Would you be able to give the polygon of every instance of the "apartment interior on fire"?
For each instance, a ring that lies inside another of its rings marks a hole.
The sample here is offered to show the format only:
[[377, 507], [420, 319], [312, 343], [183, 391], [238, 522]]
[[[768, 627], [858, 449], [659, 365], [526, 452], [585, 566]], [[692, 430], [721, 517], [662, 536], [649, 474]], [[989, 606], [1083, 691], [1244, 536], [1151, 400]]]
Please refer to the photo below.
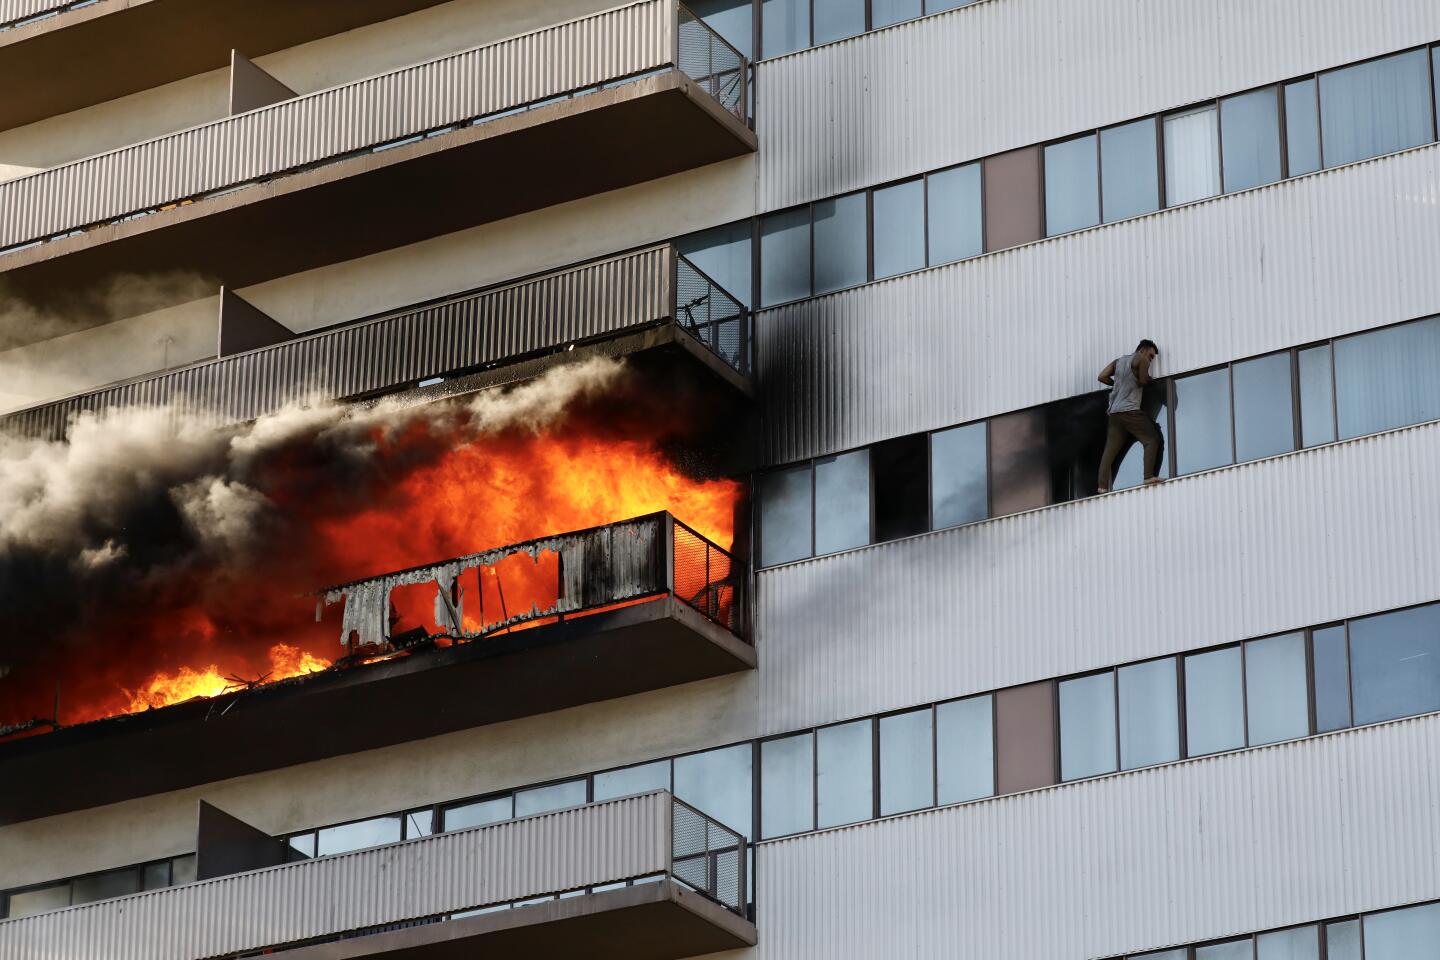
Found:
[[[1272, 9], [1205, 0], [1179, 11], [1100, 0], [0, 0], [0, 508], [0, 594], [19, 629], [0, 639], [0, 960], [534, 956], [649, 957], [954, 955], [1182, 960], [1409, 960], [1440, 936], [1433, 760], [1440, 737], [1440, 517], [1425, 479], [1440, 462], [1440, 220], [1440, 8], [1415, 0], [1318, 0]], [[1127, 450], [1108, 495], [1096, 496], [1107, 404], [1094, 374], [1144, 335], [1164, 351], [1143, 405], [1165, 440], [1159, 488], [1141, 488], [1141, 450]]]

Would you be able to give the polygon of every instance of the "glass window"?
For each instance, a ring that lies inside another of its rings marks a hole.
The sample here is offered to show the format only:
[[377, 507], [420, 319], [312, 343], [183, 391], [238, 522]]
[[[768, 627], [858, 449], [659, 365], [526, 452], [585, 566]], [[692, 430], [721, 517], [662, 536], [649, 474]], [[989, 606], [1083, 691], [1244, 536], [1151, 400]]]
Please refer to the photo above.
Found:
[[1360, 920], [1355, 919], [1327, 924], [1326, 929], [1326, 960], [1362, 960]]
[[1236, 459], [1240, 463], [1295, 450], [1290, 353], [1284, 352], [1234, 364], [1232, 370], [1235, 412], [1234, 420]]
[[1221, 140], [1223, 151], [1223, 178], [1226, 192], [1233, 192], [1281, 180], [1281, 165], [1278, 94], [1274, 86], [1260, 90], [1228, 98], [1221, 102]]
[[1179, 725], [1178, 688], [1175, 658], [1165, 659], [1118, 668], [1117, 675], [1119, 704], [1121, 768], [1128, 769], [1172, 761], [1179, 758]]
[[1211, 104], [1165, 117], [1164, 125], [1166, 182], [1166, 206], [1174, 206], [1214, 196], [1220, 192], [1220, 173], [1219, 136], [1216, 107]]
[[[1144, 449], [1142, 444], [1134, 441], [1126, 451], [1119, 464], [1115, 469], [1112, 489], [1119, 490], [1137, 486], [1143, 482]], [[1162, 403], [1158, 407], [1156, 421], [1162, 440], [1162, 450], [1158, 476], [1162, 478], [1169, 478], [1169, 419], [1166, 412], [1166, 405]]]
[[1230, 463], [1232, 459], [1230, 401], [1228, 368], [1174, 380], [1175, 453], [1178, 474], [1183, 475]]
[[543, 813], [584, 805], [587, 801], [586, 780], [578, 779], [517, 791], [514, 796], [516, 818]]
[[761, 742], [761, 838], [783, 836], [813, 829], [814, 807], [814, 751], [812, 734], [805, 734]]
[[1155, 120], [1148, 118], [1105, 130], [1100, 133], [1103, 210], [1105, 222], [1112, 222], [1155, 211], [1159, 208], [1159, 167], [1156, 155], [1157, 146]]
[[925, 187], [922, 179], [875, 190], [873, 195], [874, 217], [874, 274], [877, 279], [916, 270], [925, 266]]
[[809, 0], [762, 0], [762, 43], [763, 57], [774, 57], [810, 46], [809, 30], [810, 22]]
[[171, 865], [171, 886], [177, 886], [196, 882], [196, 857], [194, 853], [172, 858]]
[[293, 861], [313, 858], [316, 854], [316, 834], [312, 831], [291, 837], [288, 842], [289, 849], [286, 857], [287, 861]]
[[1244, 643], [1249, 743], [1255, 745], [1302, 737], [1309, 733], [1309, 714], [1304, 633], [1293, 633]]
[[1325, 166], [1332, 167], [1420, 145], [1433, 140], [1430, 64], [1425, 51], [1416, 50], [1321, 74], [1320, 82], [1321, 125]]
[[663, 760], [597, 774], [593, 778], [593, 794], [595, 801], [608, 800], [661, 789], [671, 789], [669, 760]]
[[994, 417], [989, 421], [990, 443], [990, 475], [1001, 480], [991, 486], [991, 515], [996, 517], [1051, 504], [1055, 495], [1051, 460], [1052, 448], [1049, 442], [1047, 417], [1045, 409], [1032, 408]]
[[820, 458], [815, 463], [815, 553], [824, 554], [864, 545], [870, 541], [870, 474], [869, 451], [864, 449], [833, 457]]
[[872, 10], [872, 29], [877, 29], [881, 27], [922, 16], [921, 0], [871, 0]]
[[752, 749], [749, 742], [678, 758], [674, 761], [674, 795], [747, 838], [755, 837], [752, 827]]
[[942, 804], [961, 802], [991, 795], [995, 792], [994, 781], [994, 743], [993, 698], [990, 694], [939, 704], [935, 710], [937, 767], [938, 771], [938, 802]]
[[814, 293], [820, 294], [864, 283], [867, 279], [867, 229], [866, 198], [863, 192], [827, 200], [817, 201], [814, 205]]
[[872, 721], [867, 719], [819, 729], [817, 733], [817, 774], [818, 828], [867, 820], [873, 816], [873, 740]]
[[1096, 136], [1090, 135], [1044, 147], [1044, 167], [1047, 235], [1053, 236], [1096, 225], [1100, 220], [1098, 164]]
[[927, 178], [928, 230], [928, 262], [933, 266], [980, 255], [983, 251], [983, 230], [981, 164], [973, 163], [932, 174]]
[[929, 510], [928, 473], [928, 437], [922, 433], [883, 441], [870, 447], [870, 455], [873, 472], [875, 521], [874, 540], [881, 542], [916, 534], [928, 530]]
[[1352, 620], [1349, 625], [1350, 656], [1354, 722], [1366, 724], [1440, 709], [1440, 604]]
[[931, 487], [933, 527], [937, 529], [984, 519], [988, 513], [986, 424], [981, 422], [937, 432], [931, 435]]
[[509, 795], [458, 805], [445, 809], [443, 813], [443, 827], [446, 832], [505, 821], [513, 818], [513, 798]]
[[957, 8], [977, 2], [977, 0], [926, 0], [925, 7], [926, 13], [934, 13]]
[[812, 547], [811, 467], [806, 464], [763, 474], [760, 484], [760, 518], [761, 566], [769, 566], [810, 556]]
[[1059, 687], [1062, 780], [1072, 780], [1111, 772], [1116, 769], [1116, 724], [1113, 673], [1108, 672], [1060, 682]]
[[760, 220], [761, 274], [761, 306], [768, 306], [804, 298], [810, 296], [810, 213], [807, 207], [767, 215]]
[[389, 815], [318, 830], [317, 853], [321, 856], [359, 850], [399, 841], [401, 837], [401, 816]]
[[135, 868], [123, 868], [118, 870], [77, 878], [72, 881], [71, 904], [89, 903], [135, 893], [139, 891], [139, 878]]
[[1185, 662], [1186, 716], [1187, 747], [1189, 756], [1200, 756], [1245, 746], [1245, 727], [1241, 651], [1237, 646], [1187, 656]]
[[1319, 945], [1318, 928], [1314, 926], [1306, 926], [1260, 934], [1256, 938], [1256, 960], [1319, 960]]
[[1301, 423], [1302, 445], [1308, 447], [1335, 441], [1334, 382], [1330, 346], [1325, 344], [1298, 351], [1298, 363], [1300, 384]]
[[717, 227], [676, 240], [677, 249], [699, 269], [747, 307], [750, 305], [752, 280], [751, 224], [748, 220]]
[[814, 0], [814, 20], [815, 42], [821, 44], [857, 35], [865, 31], [865, 0]]
[[1188, 951], [1183, 948], [1148, 953], [1140, 955], [1132, 955], [1131, 960], [1188, 960]]
[[166, 860], [155, 863], [148, 864], [143, 868], [142, 883], [142, 889], [146, 891], [170, 887], [170, 861]]
[[753, 59], [752, 49], [753, 33], [752, 10], [753, 0], [688, 0], [687, 5], [694, 14], [703, 20], [748, 59]]
[[1317, 732], [1324, 732], [1345, 728], [1351, 726], [1348, 650], [1348, 641], [1344, 624], [1312, 630], [1316, 721]]
[[1432, 318], [1340, 339], [1334, 345], [1335, 377], [1340, 439], [1344, 439], [1393, 428], [1440, 418], [1440, 378], [1434, 375], [1440, 367], [1440, 318]]
[[1225, 943], [1203, 946], [1195, 948], [1195, 960], [1251, 960], [1253, 955], [1252, 948], [1252, 942], [1249, 938], [1242, 940], [1236, 940]]
[[69, 881], [16, 893], [9, 894], [8, 918], [15, 919], [63, 908], [70, 905], [70, 884]]
[[1293, 177], [1319, 170], [1321, 166], [1318, 111], [1317, 86], [1314, 78], [1288, 84], [1284, 87], [1288, 175]]
[[880, 718], [880, 813], [886, 815], [923, 808], [934, 805], [934, 792], [932, 732], [932, 717], [929, 707]]
[[1421, 960], [1435, 957], [1440, 949], [1440, 909], [1440, 902], [1363, 916], [1364, 954], [1366, 960]]
[[431, 835], [434, 831], [434, 811], [430, 807], [406, 812], [404, 819], [404, 839], [411, 839]]

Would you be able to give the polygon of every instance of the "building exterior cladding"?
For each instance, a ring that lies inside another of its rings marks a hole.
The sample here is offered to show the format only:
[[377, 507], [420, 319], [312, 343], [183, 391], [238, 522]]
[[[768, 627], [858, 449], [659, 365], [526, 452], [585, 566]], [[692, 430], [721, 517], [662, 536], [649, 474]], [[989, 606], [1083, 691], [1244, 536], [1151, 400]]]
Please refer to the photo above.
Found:
[[[237, 293], [300, 336], [257, 351], [216, 358], [213, 295], [0, 349], [0, 426], [55, 437], [74, 410], [203, 395], [232, 418], [255, 416], [309, 388], [354, 398], [677, 319], [676, 265], [693, 262], [748, 304], [754, 400], [751, 629], [756, 669], [0, 827], [0, 959], [106, 940], [105, 900], [83, 906], [76, 880], [195, 853], [195, 801], [201, 799], [314, 856], [348, 823], [393, 818], [396, 830], [318, 861], [372, 898], [326, 928], [291, 914], [264, 926], [282, 895], [324, 910], [316, 878], [288, 865], [244, 876], [173, 888], [139, 912], [249, 907], [259, 926], [223, 943], [167, 939], [168, 956], [229, 955], [349, 931], [658, 874], [695, 887], [666, 812], [680, 800], [746, 837], [748, 896], [754, 936], [733, 957], [1255, 958], [1440, 958], [1440, 494], [1440, 142], [1440, 6], [1428, 0], [1208, 0], [1179, 4], [1108, 0], [707, 0], [691, 9], [750, 59], [746, 137], [722, 96], [695, 111], [737, 144], [666, 170], [359, 255], [242, 284]], [[165, 188], [124, 202], [82, 165], [233, 124], [215, 98], [229, 71], [183, 79], [0, 133], [0, 239], [25, 258], [58, 241], [51, 266], [126, 238], [72, 229], [182, 199], [203, 219], [207, 191], [529, 104], [535, 125], [572, 119], [586, 90], [673, 68], [703, 88], [708, 72], [685, 66], [675, 3], [448, 1], [255, 58], [301, 98], [243, 115], [258, 166], [174, 188], [161, 180], [197, 171], [159, 149], [145, 185]], [[1167, 484], [1094, 498], [1092, 459], [1055, 460], [1100, 368], [1145, 336], [1160, 342]], [[562, 33], [513, 96], [419, 76]], [[1273, 110], [1273, 172], [1238, 188], [1228, 108], [1257, 90]], [[1104, 177], [1110, 142], [1142, 123], [1155, 198], [1124, 217], [1106, 212], [1127, 184]], [[401, 812], [472, 830], [478, 803], [500, 803], [515, 830], [494, 849], [476, 832], [408, 853]], [[1244, 450], [1265, 412], [1246, 398], [1247, 364], [1278, 357], [1287, 440]], [[951, 514], [943, 450], [970, 427], [978, 441], [968, 513]], [[410, 857], [416, 907], [398, 907], [366, 884], [365, 872]], [[63, 32], [69, 5], [0, 0], [0, 24], [58, 10], [14, 32]], [[971, 206], [940, 206], [948, 170], [973, 170]], [[935, 254], [965, 210], [975, 211], [968, 253]], [[450, 890], [423, 871], [517, 871]], [[1063, 178], [1074, 142], [1088, 150], [1089, 185]], [[396, 103], [368, 101], [369, 79], [408, 86]], [[1315, 164], [1306, 165], [1304, 95], [1315, 105]], [[292, 134], [260, 131], [266, 111], [295, 115]], [[504, 844], [550, 845], [531, 870]], [[95, 956], [157, 956], [135, 938], [114, 951]], [[918, 253], [894, 269], [884, 264], [915, 235]], [[910, 219], [886, 219], [912, 184]], [[321, 118], [305, 102], [354, 99]], [[591, 143], [605, 164], [627, 145]], [[1276, 953], [1291, 927], [1301, 948]]]

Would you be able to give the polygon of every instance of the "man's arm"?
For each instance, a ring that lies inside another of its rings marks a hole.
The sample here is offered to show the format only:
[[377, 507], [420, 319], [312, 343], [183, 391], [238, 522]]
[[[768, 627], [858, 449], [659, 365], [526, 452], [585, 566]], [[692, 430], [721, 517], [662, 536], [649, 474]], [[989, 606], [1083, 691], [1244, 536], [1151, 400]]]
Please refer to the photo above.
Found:
[[1146, 385], [1151, 382], [1150, 369], [1150, 358], [1140, 353], [1136, 353], [1131, 360], [1132, 369], [1135, 375], [1137, 383], [1142, 386]]
[[1113, 359], [1101, 372], [1098, 377], [1099, 381], [1106, 385], [1113, 386], [1116, 363]]

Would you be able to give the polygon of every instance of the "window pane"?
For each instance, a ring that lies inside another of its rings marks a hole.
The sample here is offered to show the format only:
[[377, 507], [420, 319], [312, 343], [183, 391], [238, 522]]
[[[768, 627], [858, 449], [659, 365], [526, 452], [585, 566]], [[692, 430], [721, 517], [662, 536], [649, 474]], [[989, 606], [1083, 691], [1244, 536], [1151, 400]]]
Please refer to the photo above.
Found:
[[1214, 944], [1195, 948], [1195, 960], [1252, 960], [1252, 941], [1246, 939], [1220, 944]]
[[1054, 492], [1046, 414], [1043, 409], [1030, 409], [996, 416], [990, 422], [990, 474], [998, 480], [991, 485], [991, 516], [1001, 516], [1051, 504]]
[[983, 519], [988, 515], [988, 503], [986, 448], [986, 424], [982, 422], [937, 432], [931, 435], [931, 484], [933, 527], [937, 529]]
[[761, 838], [769, 838], [812, 830], [814, 811], [813, 778], [813, 741], [810, 733], [761, 743]]
[[1044, 161], [1047, 235], [1053, 236], [1096, 225], [1099, 221], [1098, 163], [1095, 135], [1045, 146]]
[[748, 838], [752, 838], [752, 749], [749, 742], [678, 758], [674, 762], [675, 795], [726, 826]]
[[1165, 117], [1165, 135], [1166, 201], [1169, 207], [1217, 195], [1220, 189], [1217, 111], [1214, 106], [1206, 106]]
[[142, 889], [146, 891], [165, 888], [170, 886], [170, 861], [167, 860], [146, 865], [143, 869], [142, 884]]
[[1306, 926], [1257, 935], [1256, 941], [1256, 960], [1319, 960], [1319, 940], [1317, 926]]
[[583, 778], [515, 792], [515, 816], [520, 817], [560, 810], [582, 805], [586, 803], [586, 782]]
[[1349, 627], [1354, 722], [1363, 724], [1412, 715], [1440, 709], [1440, 604], [1352, 620]]
[[193, 853], [173, 858], [171, 864], [171, 886], [177, 886], [196, 882], [196, 857]]
[[925, 7], [926, 13], [935, 13], [968, 5], [978, 1], [976, 0], [926, 0]]
[[687, 5], [694, 14], [703, 20], [748, 59], [753, 59], [752, 51], [753, 33], [752, 12], [753, 0], [687, 0]]
[[752, 282], [751, 225], [748, 220], [737, 223], [718, 227], [684, 237], [675, 242], [679, 252], [734, 297], [748, 307], [750, 303]]
[[317, 852], [321, 856], [369, 848], [384, 844], [396, 842], [401, 839], [401, 818], [397, 815], [391, 815], [318, 830]]
[[931, 710], [925, 709], [880, 718], [881, 796], [881, 814], [885, 815], [923, 808], [934, 805], [932, 730]]
[[1327, 344], [1298, 351], [1300, 387], [1302, 444], [1306, 447], [1335, 441], [1335, 419], [1332, 363], [1330, 346]]
[[1245, 643], [1245, 669], [1247, 700], [1249, 744], [1256, 745], [1301, 737], [1309, 734], [1308, 695], [1304, 633], [1294, 633]]
[[1189, 756], [1199, 756], [1243, 747], [1245, 743], [1241, 650], [1238, 646], [1188, 656], [1185, 661], [1186, 715], [1187, 746]]
[[761, 566], [767, 566], [811, 556], [812, 507], [811, 502], [811, 468], [807, 464], [762, 475], [760, 485], [760, 516]]
[[808, 208], [803, 208], [767, 215], [760, 220], [761, 262], [761, 307], [804, 298], [810, 296], [810, 214]]
[[1183, 475], [1229, 463], [1232, 459], [1229, 384], [1229, 373], [1226, 368], [1179, 379], [1174, 382], [1175, 396], [1175, 449], [1178, 474]]
[[814, 20], [815, 40], [817, 44], [825, 43], [859, 34], [865, 31], [865, 0], [814, 0]]
[[1117, 672], [1120, 718], [1121, 769], [1131, 769], [1179, 759], [1179, 724], [1178, 687], [1174, 658], [1122, 667]]
[[1428, 960], [1440, 954], [1440, 902], [1420, 906], [1363, 916], [1364, 954], [1366, 960]]
[[313, 858], [316, 854], [316, 837], [313, 831], [288, 838], [287, 862]]
[[1232, 192], [1278, 181], [1281, 177], [1281, 165], [1278, 96], [1274, 86], [1223, 100], [1221, 104], [1221, 118], [1223, 158], [1223, 176], [1225, 191]]
[[922, 179], [876, 190], [873, 195], [874, 215], [874, 272], [877, 279], [919, 269], [925, 266], [925, 187]]
[[868, 450], [860, 450], [838, 456], [818, 459], [815, 464], [815, 528], [816, 554], [823, 554], [860, 546], [870, 542], [870, 467]]
[[891, 24], [918, 17], [922, 14], [921, 5], [921, 0], [871, 0], [872, 6], [872, 30]]
[[866, 199], [863, 192], [816, 202], [814, 206], [814, 290], [819, 294], [863, 283], [867, 280], [867, 240]]
[[1320, 95], [1325, 166], [1332, 167], [1423, 144], [1433, 139], [1430, 64], [1425, 51], [1417, 50], [1321, 74]]
[[1351, 725], [1349, 679], [1348, 646], [1345, 626], [1338, 625], [1312, 631], [1312, 637], [1317, 731], [1322, 732], [1346, 728]]
[[1290, 355], [1286, 352], [1234, 364], [1232, 371], [1235, 409], [1235, 442], [1237, 463], [1295, 450]]
[[929, 504], [927, 467], [928, 437], [922, 434], [890, 439], [874, 445], [870, 454], [873, 471], [875, 521], [874, 540], [880, 542], [917, 534], [928, 529]]
[[637, 766], [596, 774], [593, 779], [593, 794], [596, 801], [608, 800], [637, 794], [657, 789], [670, 789], [670, 764], [667, 759]]
[[14, 919], [63, 908], [70, 905], [70, 882], [56, 884], [10, 895], [8, 917]]
[[443, 826], [446, 831], [451, 831], [505, 821], [513, 818], [513, 798], [510, 795], [459, 805], [445, 809], [443, 813]]
[[124, 868], [108, 872], [79, 878], [72, 881], [72, 904], [83, 904], [128, 895], [139, 891], [139, 879], [135, 868]]
[[404, 839], [411, 839], [431, 835], [434, 831], [434, 811], [430, 808], [408, 811], [404, 818]]
[[873, 746], [872, 721], [862, 720], [817, 730], [817, 761], [818, 827], [825, 827], [871, 819], [873, 812]]
[[1116, 767], [1116, 729], [1113, 674], [1109, 672], [1061, 682], [1059, 688], [1062, 780], [1071, 780], [1114, 771]]
[[1340, 438], [1344, 439], [1415, 423], [1440, 418], [1440, 378], [1434, 375], [1440, 367], [1440, 318], [1432, 318], [1342, 339], [1335, 343], [1335, 375]]
[[[1144, 452], [1143, 445], [1135, 441], [1126, 451], [1119, 464], [1115, 469], [1112, 489], [1119, 490], [1140, 485], [1143, 480]], [[1162, 478], [1169, 478], [1169, 421], [1166, 405], [1162, 403], [1158, 407], [1156, 422], [1162, 438], [1162, 450], [1158, 476]]]
[[992, 695], [984, 695], [938, 705], [935, 711], [938, 777], [938, 802], [942, 804], [961, 802], [992, 795], [994, 791], [994, 736]]
[[983, 232], [981, 164], [974, 163], [929, 175], [927, 183], [929, 263], [935, 265], [977, 256], [983, 253]]
[[1138, 955], [1132, 955], [1131, 960], [1188, 960], [1188, 951], [1184, 948], [1180, 948], [1169, 950], [1149, 953]]
[[1362, 960], [1360, 920], [1356, 919], [1328, 924], [1326, 928], [1327, 960]]
[[1149, 118], [1102, 131], [1100, 137], [1104, 221], [1111, 222], [1151, 212], [1159, 208], [1159, 167], [1156, 155], [1157, 146], [1155, 120]]
[[1288, 84], [1285, 88], [1286, 139], [1287, 143], [1288, 174], [1293, 177], [1319, 170], [1321, 165], [1316, 81], [1311, 79]]
[[809, 0], [762, 0], [762, 40], [764, 57], [774, 57], [809, 46]]

